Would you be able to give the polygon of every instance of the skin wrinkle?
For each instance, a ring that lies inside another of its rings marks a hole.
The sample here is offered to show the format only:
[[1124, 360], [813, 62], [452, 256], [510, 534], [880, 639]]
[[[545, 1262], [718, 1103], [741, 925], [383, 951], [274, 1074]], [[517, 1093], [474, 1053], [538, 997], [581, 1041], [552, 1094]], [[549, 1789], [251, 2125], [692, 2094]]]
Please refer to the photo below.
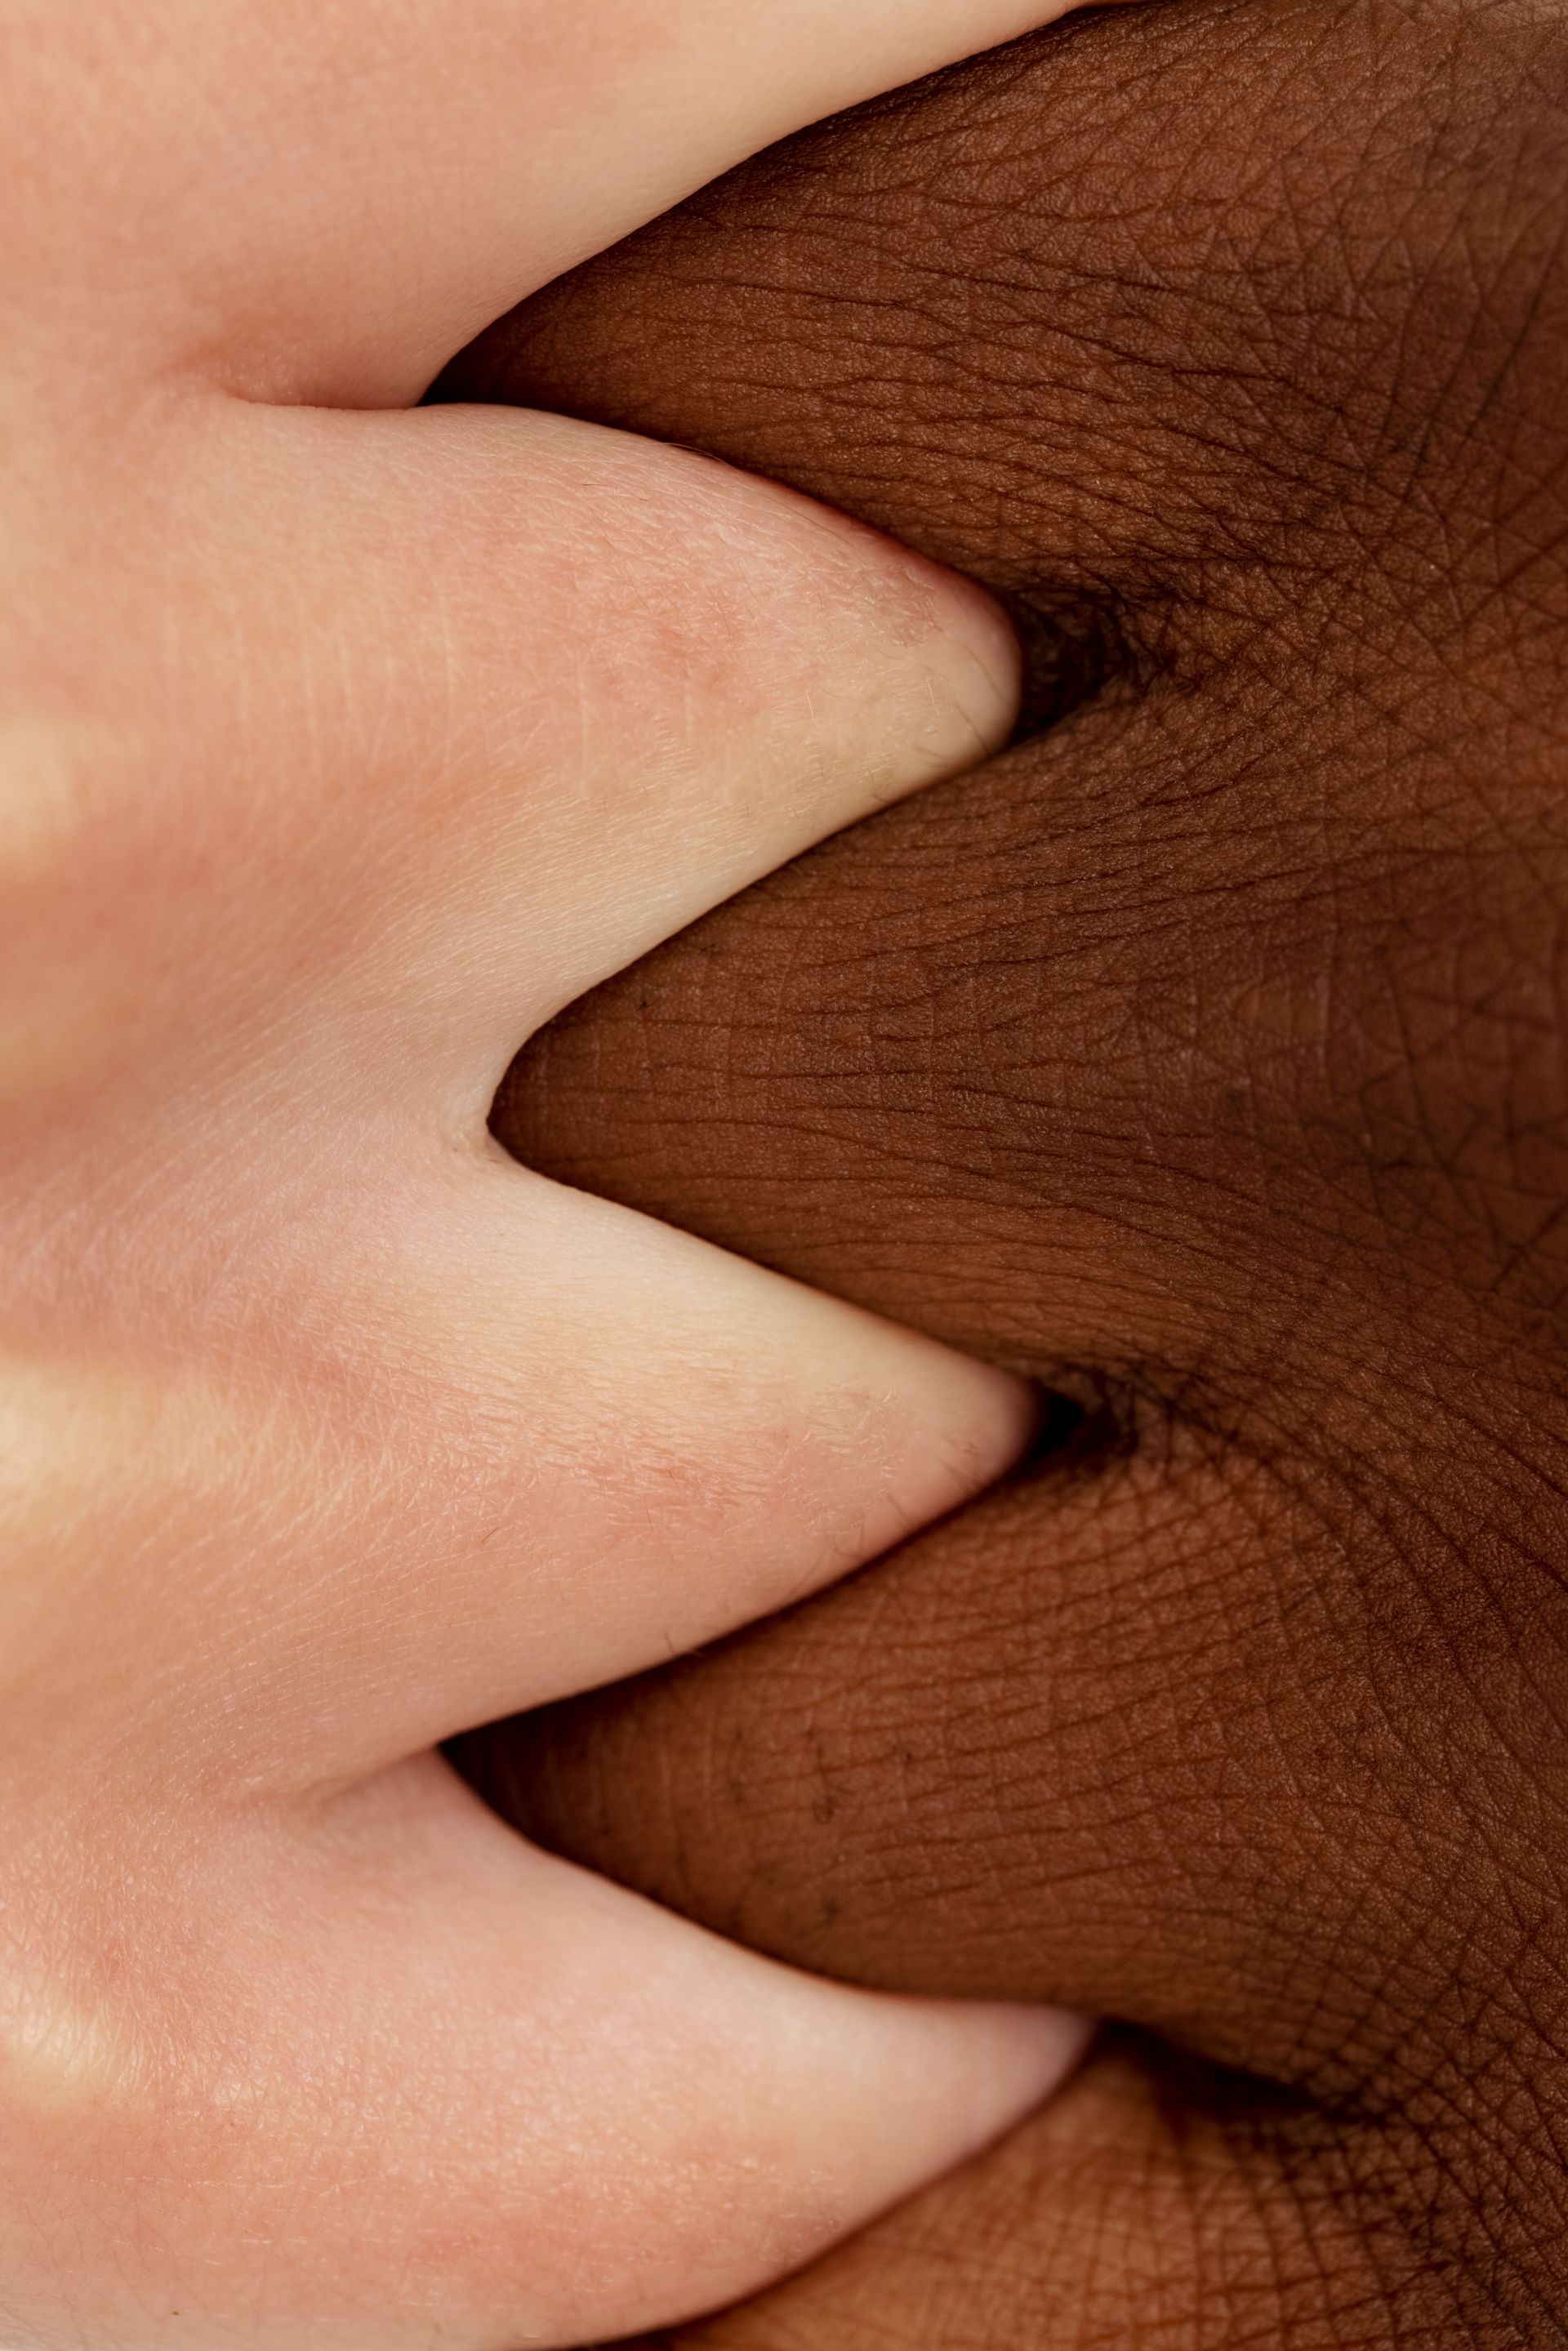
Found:
[[664, 1671], [470, 1741], [463, 1767], [528, 1833], [771, 1953], [860, 1983], [1075, 2002], [1116, 2021], [1073, 2088], [1009, 2143], [761, 2304], [667, 2340], [687, 2351], [1082, 2351], [1148, 2341], [1179, 2351], [1518, 2351], [1568, 2340], [1568, 1053], [1563, 1027], [1568, 737], [1567, 34], [1540, 0], [1156, 0], [1016, 45], [767, 154], [494, 329], [444, 387], [622, 423], [787, 480], [981, 578], [1022, 623], [1029, 687], [1019, 739], [985, 769], [810, 852], [567, 1011], [514, 1065], [494, 1125], [517, 1156], [1030, 1374], [1082, 1408], [1062, 1448], [835, 1591]]

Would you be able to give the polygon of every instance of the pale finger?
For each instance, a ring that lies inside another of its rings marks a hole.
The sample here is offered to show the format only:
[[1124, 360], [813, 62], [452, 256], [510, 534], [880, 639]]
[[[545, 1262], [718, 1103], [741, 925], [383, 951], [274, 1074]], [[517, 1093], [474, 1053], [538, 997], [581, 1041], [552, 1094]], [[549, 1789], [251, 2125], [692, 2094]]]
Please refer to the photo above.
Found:
[[[106, 645], [85, 584], [73, 694], [111, 729], [153, 673], [167, 677], [168, 731], [150, 777], [79, 849], [118, 872], [142, 842], [199, 844], [214, 872], [203, 896], [170, 885], [120, 906], [141, 995], [164, 965], [183, 1070], [197, 1022], [274, 1029], [293, 1096], [309, 1092], [314, 1052], [339, 1053], [347, 1016], [397, 1081], [464, 1090], [465, 1114], [479, 1118], [517, 1044], [565, 1002], [825, 834], [977, 760], [1007, 737], [1017, 705], [1019, 657], [1011, 632], [990, 600], [957, 578], [790, 492], [687, 453], [562, 419], [458, 407], [367, 419], [219, 402], [187, 422], [152, 503], [120, 520], [157, 590]], [[179, 722], [214, 674], [230, 682], [220, 713], [201, 738]]]
[[107, 1855], [37, 1940], [54, 1966], [5, 1980], [8, 2112], [27, 2127], [0, 2147], [0, 2302], [16, 2340], [57, 2341], [59, 2306], [91, 2314], [96, 2340], [292, 2351], [417, 2351], [437, 2339], [467, 2351], [592, 2343], [712, 2307], [762, 2287], [983, 2143], [1051, 2088], [1079, 2053], [1082, 2028], [1061, 2015], [907, 2001], [834, 1988], [747, 1953], [524, 1845], [429, 1757], [351, 1796], [291, 1817], [233, 1816], [191, 1844], [166, 1825], [157, 1856], [130, 1887]]
[[842, 107], [1060, 16], [1063, 0], [795, 0], [786, 10], [747, 0], [472, 0], [458, 9], [430, 0], [163, 0], [137, 15], [129, 86], [124, 12], [76, 4], [70, 41], [57, 39], [58, 0], [9, 10], [8, 36], [29, 71], [11, 77], [28, 110], [10, 138], [37, 151], [38, 170], [23, 175], [15, 233], [17, 289], [46, 309], [80, 276], [81, 245], [57, 250], [55, 235], [91, 219], [106, 317], [123, 350], [198, 368], [261, 397], [359, 406], [407, 403], [469, 337], [538, 285], [647, 220], [759, 147]]

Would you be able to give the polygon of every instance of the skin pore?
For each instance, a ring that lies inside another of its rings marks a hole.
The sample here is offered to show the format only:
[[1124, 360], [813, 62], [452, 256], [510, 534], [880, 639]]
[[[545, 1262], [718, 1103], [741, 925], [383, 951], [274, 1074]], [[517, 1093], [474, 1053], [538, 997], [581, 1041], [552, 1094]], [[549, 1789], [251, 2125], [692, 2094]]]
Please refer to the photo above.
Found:
[[1568, 2329], [1568, 1099], [1563, 1010], [1568, 771], [1568, 30], [1539, 0], [1168, 0], [1050, 32], [790, 141], [534, 301], [468, 354], [451, 386], [632, 426], [799, 486], [989, 584], [1019, 619], [1031, 671], [1021, 739], [985, 768], [818, 848], [575, 1005], [530, 1045], [501, 1091], [495, 1130], [527, 1165], [653, 1213], [1031, 1377], [1062, 1400], [1031, 1469], [828, 1594], [683, 1663], [468, 1742], [463, 1767], [530, 1834], [768, 1952], [868, 1986], [1066, 2002], [1113, 2021], [1071, 2091], [1006, 2145], [771, 2297], [669, 2341], [753, 2351], [1003, 2351], [1158, 2342], [1165, 2351], [1521, 2351]]

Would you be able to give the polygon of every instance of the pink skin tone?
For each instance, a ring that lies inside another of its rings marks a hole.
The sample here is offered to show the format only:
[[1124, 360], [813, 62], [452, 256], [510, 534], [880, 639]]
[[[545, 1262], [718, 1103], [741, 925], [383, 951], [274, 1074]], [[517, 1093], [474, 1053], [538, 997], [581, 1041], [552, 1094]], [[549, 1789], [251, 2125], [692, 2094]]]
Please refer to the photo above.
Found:
[[545, 417], [409, 405], [470, 332], [553, 275], [791, 127], [1059, 13], [1019, 1], [479, 0], [457, 12], [425, 0], [21, 0], [0, 63], [0, 2335], [10, 2347], [298, 2351], [569, 2344], [638, 2329], [748, 2294], [988, 2138], [1058, 2081], [1081, 2043], [1072, 2019], [851, 1993], [749, 1956], [526, 1846], [480, 1807], [432, 1750], [460, 1728], [634, 1670], [840, 1575], [1002, 1470], [1028, 1436], [1028, 1399], [999, 1374], [504, 1162], [485, 1134], [490, 1092], [523, 1035], [594, 982], [822, 835], [988, 753], [1009, 731], [1018, 683], [1009, 632], [979, 593], [800, 499], [689, 455]]

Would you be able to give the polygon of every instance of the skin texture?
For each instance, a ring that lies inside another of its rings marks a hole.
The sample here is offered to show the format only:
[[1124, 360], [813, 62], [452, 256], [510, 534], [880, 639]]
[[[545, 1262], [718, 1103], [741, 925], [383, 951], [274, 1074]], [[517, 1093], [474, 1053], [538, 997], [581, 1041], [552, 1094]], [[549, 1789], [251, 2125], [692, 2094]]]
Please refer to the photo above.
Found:
[[455, 381], [689, 443], [809, 489], [988, 582], [1018, 612], [1031, 653], [1027, 735], [985, 769], [828, 842], [586, 998], [536, 1039], [502, 1089], [495, 1129], [524, 1163], [671, 1220], [1021, 1372], [1068, 1400], [1035, 1467], [850, 1583], [702, 1656], [469, 1743], [464, 1767], [531, 1834], [767, 1951], [862, 1984], [1066, 2002], [1116, 2020], [1072, 2089], [1008, 2145], [773, 2297], [670, 2342], [758, 2351], [979, 2351], [1552, 2346], [1568, 2334], [1568, 1112], [1563, 1005], [1568, 777], [1568, 27], [1531, 0], [1180, 0], [1086, 18], [802, 136], [545, 295], [480, 343]]
[[488, 1110], [520, 1032], [808, 845], [1004, 744], [1019, 704], [1016, 642], [983, 591], [801, 496], [691, 454], [562, 419], [417, 403], [443, 360], [522, 295], [784, 131], [1052, 12], [1015, 0], [6, 0], [0, 20], [0, 2343], [26, 2351], [516, 2351], [674, 2322], [761, 2288], [997, 2136], [1056, 2084], [1083, 2045], [1077, 2018], [817, 1982], [523, 1844], [438, 1752], [465, 1728], [642, 1669], [819, 1588], [981, 1488], [1027, 1445], [1034, 1401], [1017, 1377], [517, 1166], [488, 1134]]

